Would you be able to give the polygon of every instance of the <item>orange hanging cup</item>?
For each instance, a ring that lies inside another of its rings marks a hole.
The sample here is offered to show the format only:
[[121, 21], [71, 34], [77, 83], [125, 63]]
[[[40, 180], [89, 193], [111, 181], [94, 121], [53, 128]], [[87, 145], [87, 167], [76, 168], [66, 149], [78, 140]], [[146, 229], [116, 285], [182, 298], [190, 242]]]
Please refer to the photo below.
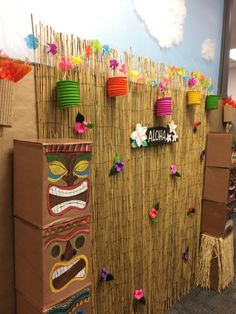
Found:
[[127, 77], [122, 76], [120, 77], [114, 77], [108, 78], [107, 83], [107, 95], [108, 97], [125, 96], [127, 95]]

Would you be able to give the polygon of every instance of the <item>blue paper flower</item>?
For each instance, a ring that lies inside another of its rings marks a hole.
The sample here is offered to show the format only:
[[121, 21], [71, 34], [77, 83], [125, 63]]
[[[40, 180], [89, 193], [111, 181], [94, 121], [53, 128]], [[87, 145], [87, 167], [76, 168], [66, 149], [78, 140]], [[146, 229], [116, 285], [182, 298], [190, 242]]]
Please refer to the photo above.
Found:
[[36, 49], [38, 46], [38, 39], [32, 34], [30, 34], [24, 39], [28, 48], [32, 49]]
[[110, 45], [103, 45], [103, 49], [102, 56], [104, 57], [110, 53], [111, 51], [110, 47], [108, 46]]

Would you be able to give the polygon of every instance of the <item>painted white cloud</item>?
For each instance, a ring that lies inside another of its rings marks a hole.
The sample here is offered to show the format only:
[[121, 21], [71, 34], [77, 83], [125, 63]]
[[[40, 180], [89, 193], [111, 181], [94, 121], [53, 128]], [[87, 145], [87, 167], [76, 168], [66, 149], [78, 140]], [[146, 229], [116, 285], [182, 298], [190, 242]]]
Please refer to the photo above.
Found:
[[186, 11], [185, 0], [132, 0], [134, 8], [139, 17], [145, 25], [150, 35], [158, 41], [160, 47], [165, 48], [170, 48], [173, 44], [177, 45], [181, 43], [183, 39], [183, 28], [184, 22], [186, 15], [187, 9]]
[[201, 53], [202, 58], [207, 61], [212, 61], [214, 59], [215, 53], [215, 40], [208, 38], [202, 42]]

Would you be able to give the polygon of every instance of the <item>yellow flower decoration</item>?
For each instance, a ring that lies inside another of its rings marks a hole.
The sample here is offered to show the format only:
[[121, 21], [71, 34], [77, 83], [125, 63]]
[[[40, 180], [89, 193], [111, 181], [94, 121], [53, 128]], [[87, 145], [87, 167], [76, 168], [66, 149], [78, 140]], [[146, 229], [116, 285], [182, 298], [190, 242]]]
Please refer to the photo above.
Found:
[[71, 59], [71, 61], [73, 65], [77, 65], [81, 63], [82, 63], [82, 59], [81, 56], [76, 57], [72, 56]]
[[130, 73], [131, 78], [133, 79], [137, 79], [138, 75], [139, 77], [139, 72], [135, 70], [132, 70]]

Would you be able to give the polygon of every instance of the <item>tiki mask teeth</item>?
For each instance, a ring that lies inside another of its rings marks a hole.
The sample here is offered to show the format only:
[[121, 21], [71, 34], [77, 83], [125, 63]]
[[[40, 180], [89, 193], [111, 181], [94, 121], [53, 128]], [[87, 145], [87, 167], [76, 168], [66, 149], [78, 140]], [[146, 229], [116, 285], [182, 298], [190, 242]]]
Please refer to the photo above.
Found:
[[51, 195], [63, 197], [70, 197], [78, 195], [84, 192], [88, 189], [88, 183], [87, 181], [83, 181], [82, 184], [74, 188], [75, 187], [71, 186], [70, 189], [56, 186], [51, 186], [49, 189], [49, 194]]
[[67, 262], [58, 263], [54, 266], [51, 272], [51, 287], [54, 292], [58, 292], [62, 290], [74, 281], [79, 280], [79, 281], [84, 280], [86, 279], [88, 270], [88, 262], [86, 257], [84, 256], [80, 256], [78, 257], [77, 257], [71, 261], [66, 263]]
[[48, 206], [50, 214], [54, 216], [58, 216], [62, 215], [71, 209], [77, 209], [82, 210], [86, 208], [88, 202], [89, 194], [89, 180], [85, 179], [80, 183], [76, 185], [66, 187], [53, 185], [49, 185], [48, 192]]

